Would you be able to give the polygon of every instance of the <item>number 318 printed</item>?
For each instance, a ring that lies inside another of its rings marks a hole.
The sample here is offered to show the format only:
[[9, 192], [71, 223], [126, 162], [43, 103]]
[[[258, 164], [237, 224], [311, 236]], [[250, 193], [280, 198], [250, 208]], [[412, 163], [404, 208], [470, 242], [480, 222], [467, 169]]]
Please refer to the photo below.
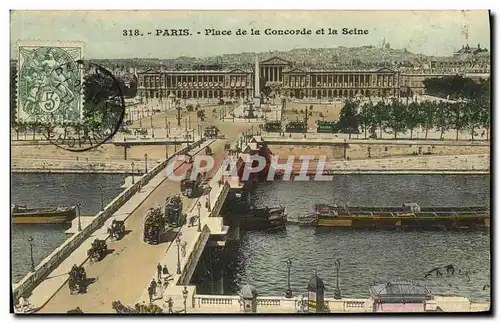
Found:
[[122, 36], [140, 36], [141, 34], [139, 30], [137, 29], [133, 30], [123, 30], [122, 32]]

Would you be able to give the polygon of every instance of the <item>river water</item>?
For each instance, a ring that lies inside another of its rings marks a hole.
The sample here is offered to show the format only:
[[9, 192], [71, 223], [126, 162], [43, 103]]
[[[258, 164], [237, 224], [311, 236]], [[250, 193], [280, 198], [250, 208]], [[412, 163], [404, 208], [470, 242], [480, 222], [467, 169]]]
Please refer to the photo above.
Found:
[[[80, 202], [81, 215], [95, 215], [101, 209], [101, 195], [99, 184], [103, 185], [103, 199], [105, 205], [117, 196], [122, 191], [120, 187], [124, 182], [124, 175], [92, 174], [34, 174], [14, 173], [11, 177], [11, 203], [36, 207], [70, 206]], [[13, 281], [18, 281], [29, 271], [31, 264], [28, 238], [32, 236], [34, 240], [33, 245], [33, 255], [35, 266], [55, 249], [67, 238], [64, 232], [71, 226], [67, 225], [12, 224], [12, 237], [11, 241], [12, 259], [12, 273]]]
[[[284, 232], [244, 232], [240, 237], [238, 253], [229, 260], [227, 271], [232, 283], [228, 284], [228, 293], [234, 293], [246, 283], [254, 285], [261, 296], [284, 295], [287, 285], [287, 269], [285, 261], [291, 258], [291, 285], [295, 293], [304, 293], [315, 269], [326, 285], [325, 295], [332, 298], [336, 282], [335, 260], [339, 259], [341, 264], [339, 275], [340, 286], [344, 297], [369, 297], [369, 287], [376, 283], [382, 283], [395, 280], [422, 280], [433, 294], [461, 295], [477, 301], [488, 299], [490, 291], [488, 287], [483, 289], [490, 279], [490, 233], [484, 231], [428, 232], [409, 232], [340, 230], [332, 228], [312, 228], [289, 225]], [[333, 182], [278, 182], [260, 183], [254, 190], [252, 197], [257, 205], [285, 205], [289, 217], [296, 217], [300, 214], [310, 213], [315, 203], [346, 203], [353, 205], [396, 206], [406, 202], [416, 202], [423, 206], [448, 206], [489, 205], [490, 201], [489, 176], [413, 175], [347, 175], [335, 177]], [[469, 278], [464, 275], [447, 277], [446, 270], [442, 268], [443, 278], [430, 277], [424, 280], [425, 274], [432, 269], [453, 264], [457, 271], [470, 271]]]
[[[437, 232], [408, 232], [340, 230], [328, 228], [307, 228], [290, 225], [283, 232], [242, 232], [236, 249], [227, 260], [225, 271], [225, 294], [234, 294], [243, 285], [251, 282], [262, 296], [284, 295], [287, 283], [287, 270], [285, 262], [289, 257], [292, 261], [291, 274], [291, 284], [295, 294], [304, 292], [315, 269], [325, 283], [327, 297], [333, 297], [335, 282], [335, 260], [340, 259], [340, 286], [344, 297], [369, 297], [369, 286], [375, 283], [407, 279], [422, 280], [428, 270], [452, 264], [459, 270], [469, 272], [469, 279], [464, 276], [447, 277], [443, 268], [444, 277], [426, 279], [425, 284], [433, 294], [455, 294], [464, 296], [476, 301], [487, 300], [490, 292], [489, 287], [483, 288], [490, 281], [490, 237], [488, 232], [481, 231]], [[423, 206], [445, 206], [490, 205], [490, 176], [414, 175], [337, 175], [332, 182], [278, 182], [260, 183], [254, 188], [252, 197], [257, 205], [284, 205], [290, 218], [311, 212], [315, 203], [343, 203], [348, 202], [352, 205], [399, 205], [408, 201], [416, 202]], [[96, 213], [100, 207], [99, 183], [103, 184], [105, 201], [110, 200], [120, 193], [123, 175], [66, 174], [62, 175], [42, 174], [17, 174], [12, 176], [12, 203], [26, 204], [36, 206], [71, 205], [82, 201], [82, 214]], [[16, 281], [26, 273], [30, 267], [28, 238], [31, 234], [35, 239], [35, 262], [40, 261], [65, 239], [64, 228], [56, 226], [22, 225], [13, 225], [12, 232], [13, 256], [13, 276]]]

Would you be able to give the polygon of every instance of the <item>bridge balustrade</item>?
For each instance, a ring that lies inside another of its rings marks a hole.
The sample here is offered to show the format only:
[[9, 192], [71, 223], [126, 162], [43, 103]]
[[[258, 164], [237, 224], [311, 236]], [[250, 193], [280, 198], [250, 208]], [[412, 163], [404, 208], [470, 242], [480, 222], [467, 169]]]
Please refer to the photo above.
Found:
[[[155, 176], [168, 165], [168, 163], [174, 156], [185, 153], [192, 148], [188, 146], [180, 150], [166, 160], [152, 168], [151, 171], [144, 175], [133, 185], [123, 191], [107, 205], [105, 209], [97, 214], [89, 225], [81, 231], [74, 234], [65, 241], [39, 264], [35, 267], [35, 272], [30, 272], [18, 283], [13, 285], [13, 296], [15, 300], [35, 288], [39, 283], [78, 247], [79, 247], [84, 240], [88, 239], [93, 232], [104, 225], [107, 219], [112, 215], [130, 199], [130, 197], [139, 191], [139, 188], [145, 185]], [[206, 139], [202, 138], [194, 145], [203, 143]]]

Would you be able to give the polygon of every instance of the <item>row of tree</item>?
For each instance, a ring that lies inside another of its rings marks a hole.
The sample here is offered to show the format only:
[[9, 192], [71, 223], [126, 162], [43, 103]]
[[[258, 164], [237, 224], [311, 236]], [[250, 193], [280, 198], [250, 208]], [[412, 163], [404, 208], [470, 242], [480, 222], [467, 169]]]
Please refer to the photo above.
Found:
[[427, 139], [428, 132], [433, 129], [440, 131], [441, 140], [445, 131], [456, 130], [456, 140], [458, 140], [459, 131], [469, 130], [473, 141], [477, 128], [484, 128], [488, 131], [490, 127], [490, 105], [488, 99], [485, 103], [481, 100], [443, 101], [423, 101], [406, 104], [398, 100], [380, 101], [375, 104], [371, 102], [361, 104], [357, 101], [347, 100], [341, 111], [337, 127], [348, 134], [362, 127], [366, 138], [369, 131], [374, 135], [376, 127], [382, 132], [386, 129], [390, 129], [397, 140], [398, 134], [409, 132], [412, 140], [415, 129], [421, 128], [425, 130], [425, 139]]
[[443, 98], [456, 99], [461, 99], [476, 100], [480, 98], [484, 99], [490, 96], [490, 79], [480, 79], [478, 83], [470, 78], [459, 75], [452, 75], [454, 76], [449, 76], [433, 78], [429, 78], [423, 81], [427, 94]]

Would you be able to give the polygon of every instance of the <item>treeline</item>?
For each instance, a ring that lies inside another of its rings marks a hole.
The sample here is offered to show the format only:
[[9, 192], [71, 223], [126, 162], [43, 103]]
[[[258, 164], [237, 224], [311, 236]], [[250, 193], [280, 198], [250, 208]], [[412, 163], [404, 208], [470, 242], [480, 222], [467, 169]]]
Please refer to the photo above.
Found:
[[376, 129], [380, 130], [380, 137], [383, 130], [390, 129], [397, 140], [398, 134], [409, 132], [412, 140], [414, 131], [419, 128], [425, 129], [425, 139], [427, 139], [429, 131], [433, 129], [440, 131], [440, 138], [442, 141], [444, 132], [450, 130], [456, 130], [456, 141], [460, 131], [468, 130], [473, 141], [477, 128], [485, 128], [489, 133], [490, 123], [490, 101], [475, 100], [447, 102], [422, 101], [406, 104], [398, 100], [386, 101], [381, 100], [375, 104], [371, 102], [361, 104], [355, 101], [347, 100], [342, 108], [337, 126], [343, 132], [350, 133], [361, 128], [366, 138], [369, 131], [372, 138], [376, 137]]
[[458, 99], [462, 99], [475, 100], [479, 98], [483, 99], [490, 96], [490, 79], [480, 79], [478, 83], [470, 78], [468, 78], [458, 75], [453, 76], [449, 76], [434, 78], [430, 78], [423, 81], [426, 91], [426, 93], [430, 95], [453, 100]]

